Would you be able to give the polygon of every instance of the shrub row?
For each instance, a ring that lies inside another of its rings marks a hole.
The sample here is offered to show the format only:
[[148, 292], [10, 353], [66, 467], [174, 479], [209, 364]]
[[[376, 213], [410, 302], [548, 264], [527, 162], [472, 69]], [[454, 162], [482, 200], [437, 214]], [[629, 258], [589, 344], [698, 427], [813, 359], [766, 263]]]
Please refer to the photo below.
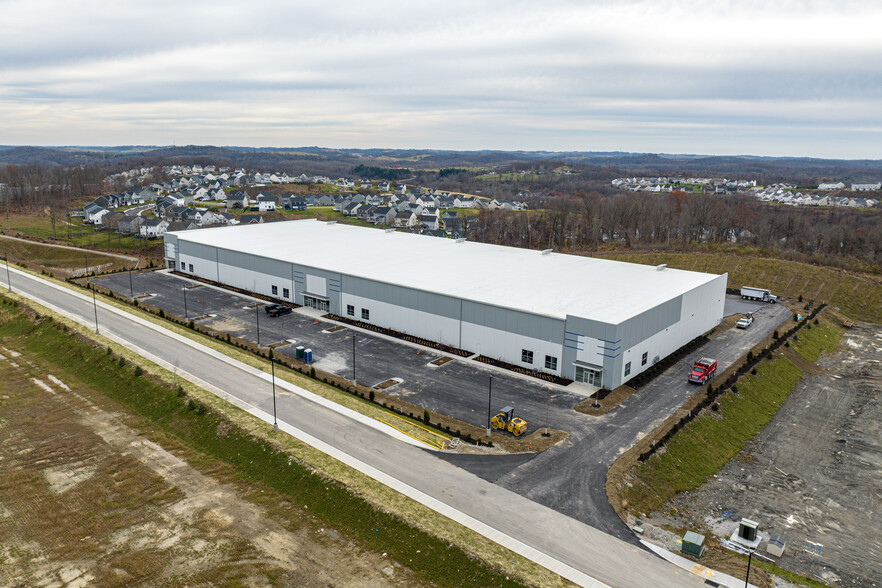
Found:
[[738, 379], [747, 373], [756, 374], [756, 365], [764, 359], [771, 360], [773, 352], [782, 346], [789, 347], [789, 341], [791, 337], [798, 339], [798, 331], [804, 327], [811, 329], [810, 320], [814, 319], [817, 325], [816, 315], [825, 307], [827, 303], [822, 303], [807, 317], [785, 332], [783, 336], [775, 339], [771, 344], [755, 356], [752, 351], [748, 352], [745, 362], [732, 373], [716, 390], [712, 384], [708, 384], [706, 395], [693, 410], [670, 427], [660, 439], [651, 444], [649, 448], [638, 456], [639, 461], [644, 462], [665, 445], [681, 429], [699, 415], [702, 410], [708, 407], [718, 406], [715, 401], [723, 394], [730, 390], [736, 393], [738, 392], [737, 383]]

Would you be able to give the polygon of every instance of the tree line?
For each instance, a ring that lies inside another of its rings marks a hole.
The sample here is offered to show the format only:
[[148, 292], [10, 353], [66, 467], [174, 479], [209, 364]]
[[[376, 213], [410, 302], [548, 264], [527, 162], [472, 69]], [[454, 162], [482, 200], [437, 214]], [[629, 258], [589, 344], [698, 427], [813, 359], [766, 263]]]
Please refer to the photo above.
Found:
[[542, 208], [526, 212], [495, 210], [483, 210], [469, 228], [469, 238], [496, 244], [579, 253], [610, 249], [690, 251], [700, 246], [731, 244], [760, 248], [785, 257], [877, 272], [882, 270], [882, 211], [843, 208], [816, 208], [770, 205], [744, 195], [721, 196], [675, 191], [669, 194], [621, 193], [608, 196], [596, 192], [551, 198], [538, 205]]

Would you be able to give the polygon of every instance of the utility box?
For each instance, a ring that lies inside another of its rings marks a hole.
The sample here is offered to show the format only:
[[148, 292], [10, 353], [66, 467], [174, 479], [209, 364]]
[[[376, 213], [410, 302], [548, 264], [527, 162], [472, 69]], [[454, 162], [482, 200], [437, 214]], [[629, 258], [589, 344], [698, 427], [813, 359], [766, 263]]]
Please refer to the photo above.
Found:
[[682, 553], [698, 558], [702, 556], [705, 550], [705, 544], [704, 546], [705, 537], [696, 533], [691, 531], [687, 531], [682, 541], [681, 550]]
[[784, 552], [786, 541], [784, 537], [780, 535], [776, 535], [772, 534], [766, 548], [767, 553], [776, 557], [781, 557]]
[[297, 346], [295, 352], [296, 350], [296, 359], [302, 361], [303, 361], [304, 357], [304, 347], [302, 346]]
[[758, 523], [748, 519], [741, 519], [739, 524], [738, 537], [747, 542], [754, 542], [757, 538], [757, 533]]

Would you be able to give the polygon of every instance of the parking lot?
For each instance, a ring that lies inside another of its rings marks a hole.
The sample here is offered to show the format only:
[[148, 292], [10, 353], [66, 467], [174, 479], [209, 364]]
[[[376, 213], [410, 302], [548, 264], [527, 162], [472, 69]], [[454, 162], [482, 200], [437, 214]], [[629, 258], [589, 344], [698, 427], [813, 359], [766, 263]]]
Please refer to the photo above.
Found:
[[[572, 432], [591, 420], [571, 409], [593, 390], [576, 383], [566, 388], [488, 366], [469, 359], [456, 358], [439, 367], [430, 362], [445, 356], [437, 351], [373, 333], [351, 328], [320, 317], [316, 310], [302, 308], [274, 318], [264, 312], [264, 301], [177, 276], [165, 271], [116, 274], [98, 278], [98, 283], [124, 296], [130, 296], [175, 315], [264, 346], [273, 345], [275, 353], [295, 357], [297, 345], [312, 349], [315, 368], [373, 387], [392, 379], [397, 382], [383, 391], [388, 394], [477, 426], [487, 426], [488, 394], [492, 411], [507, 405], [515, 406], [516, 414], [528, 421], [527, 434], [546, 426]], [[728, 296], [727, 314], [754, 311], [766, 307], [763, 303], [743, 301], [738, 296]], [[763, 321], [760, 315], [746, 339], [752, 340], [776, 327]]]
[[274, 344], [274, 353], [295, 357], [297, 345], [312, 349], [315, 368], [371, 386], [396, 378], [402, 381], [383, 391], [388, 394], [477, 426], [486, 426], [489, 392], [493, 411], [512, 404], [518, 414], [528, 421], [528, 434], [544, 426], [547, 408], [549, 427], [570, 431], [587, 417], [571, 410], [591, 389], [583, 388], [581, 394], [532, 378], [517, 375], [470, 360], [458, 358], [436, 367], [430, 363], [446, 355], [434, 350], [357, 329], [347, 327], [332, 331], [339, 324], [319, 317], [316, 311], [304, 308], [278, 317], [271, 317], [262, 310], [266, 302], [162, 272], [132, 273], [131, 284], [128, 273], [109, 275], [96, 280], [99, 284], [124, 296], [135, 295], [139, 300], [175, 315], [264, 346]]

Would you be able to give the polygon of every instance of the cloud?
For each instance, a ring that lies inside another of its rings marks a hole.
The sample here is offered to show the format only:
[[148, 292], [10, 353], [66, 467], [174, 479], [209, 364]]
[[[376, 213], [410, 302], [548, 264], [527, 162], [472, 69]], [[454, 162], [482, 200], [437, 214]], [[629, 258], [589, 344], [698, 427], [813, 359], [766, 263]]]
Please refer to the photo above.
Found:
[[387, 2], [130, 2], [8, 0], [0, 4], [0, 116], [5, 142], [26, 144], [165, 143], [429, 147], [456, 148], [580, 149], [695, 152], [694, 144], [718, 153], [797, 154], [880, 157], [882, 70], [882, 9], [865, 2], [648, 0], [523, 2], [450, 1], [441, 3]]

